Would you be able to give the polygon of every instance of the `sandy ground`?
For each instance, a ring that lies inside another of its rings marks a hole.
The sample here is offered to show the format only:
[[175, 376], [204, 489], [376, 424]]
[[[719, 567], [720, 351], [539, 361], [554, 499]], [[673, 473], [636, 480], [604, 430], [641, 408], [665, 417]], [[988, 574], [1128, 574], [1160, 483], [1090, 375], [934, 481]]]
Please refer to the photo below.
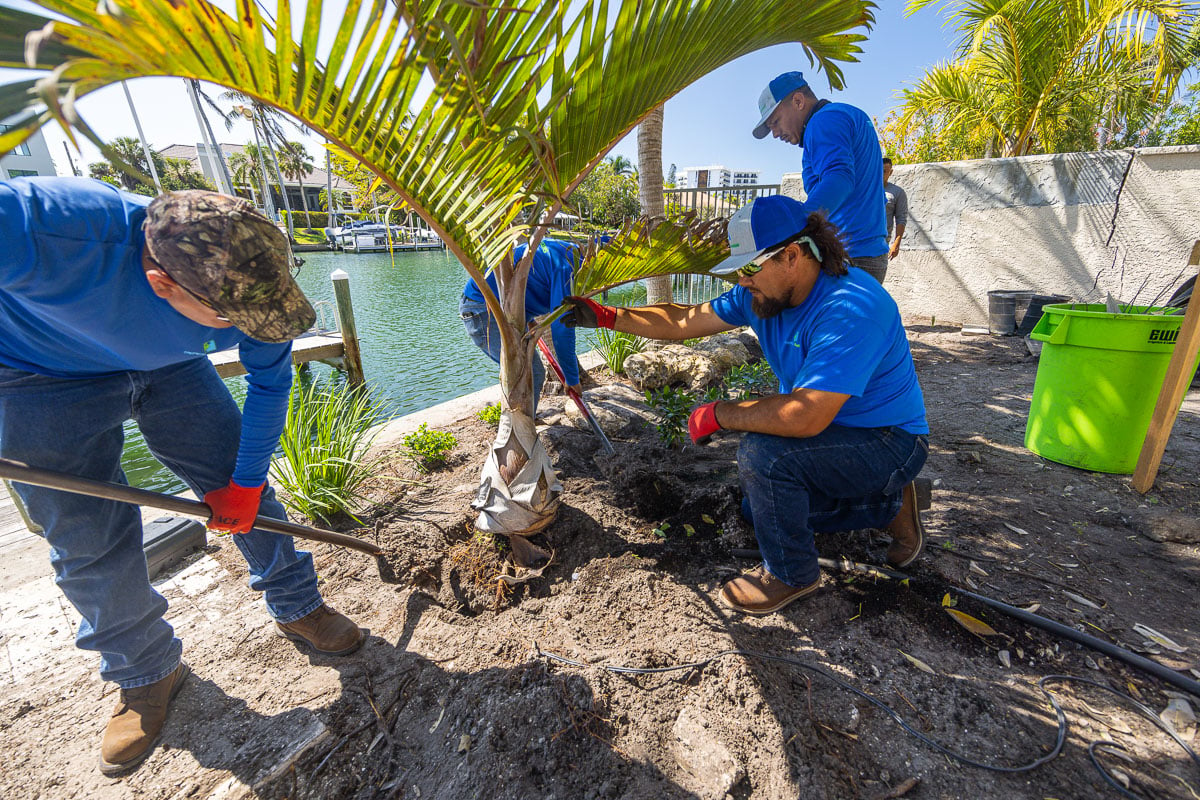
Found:
[[[1133, 625], [1150, 625], [1187, 650], [1149, 648], [1151, 656], [1176, 669], [1200, 668], [1194, 599], [1200, 587], [1200, 392], [1188, 395], [1155, 488], [1145, 497], [1130, 490], [1128, 477], [1089, 473], [1045, 461], [1021, 447], [1037, 363], [1018, 339], [965, 337], [952, 327], [909, 327], [934, 433], [926, 475], [935, 481], [933, 508], [923, 515], [931, 538], [907, 585], [831, 573], [819, 595], [764, 619], [731, 614], [715, 600], [722, 581], [754, 563], [731, 556], [754, 541], [738, 514], [734, 436], [706, 448], [663, 449], [652, 430], [619, 438], [616, 457], [597, 459], [593, 436], [556, 423], [544, 431], [567, 492], [559, 518], [543, 539], [557, 556], [542, 578], [509, 591], [497, 587], [495, 544], [471, 533], [468, 506], [491, 430], [471, 417], [452, 425], [461, 442], [448, 468], [423, 478], [397, 458], [387, 476], [421, 481], [398, 496], [393, 487], [359, 532], [380, 542], [403, 573], [400, 585], [382, 584], [371, 559], [319, 545], [315, 551], [324, 594], [370, 631], [363, 650], [345, 659], [317, 657], [275, 636], [261, 604], [245, 586], [240, 557], [223, 541], [160, 585], [195, 674], [178, 698], [160, 747], [139, 770], [118, 781], [95, 771], [98, 740], [116, 694], [95, 677], [95, 658], [71, 646], [74, 617], [44, 573], [3, 591], [0, 608], [7, 659], [1, 717], [6, 744], [0, 796], [52, 798], [374, 797], [629, 798], [956, 798], [968, 796], [1019, 798], [1117, 796], [1089, 761], [1088, 743], [1104, 739], [1125, 747], [1129, 757], [1099, 756], [1146, 796], [1192, 798], [1200, 773], [1179, 748], [1118, 697], [1084, 684], [1052, 684], [1069, 720], [1061, 755], [1030, 772], [1000, 773], [959, 764], [907, 733], [881, 708], [828, 679], [835, 677], [892, 709], [917, 733], [977, 761], [1011, 768], [1046, 756], [1058, 730], [1038, 680], [1052, 674], [1076, 675], [1137, 696], [1157, 713], [1169, 702], [1163, 684], [1113, 661], [974, 605], [948, 586], [969, 587], [1117, 643], [1145, 648]], [[869, 530], [819, 537], [823, 555], [879, 562], [887, 540]], [[942, 607], [946, 593], [959, 609], [989, 623], [999, 636], [977, 636], [960, 627]], [[606, 666], [664, 667], [692, 662], [703, 666], [647, 675], [613, 674]]]

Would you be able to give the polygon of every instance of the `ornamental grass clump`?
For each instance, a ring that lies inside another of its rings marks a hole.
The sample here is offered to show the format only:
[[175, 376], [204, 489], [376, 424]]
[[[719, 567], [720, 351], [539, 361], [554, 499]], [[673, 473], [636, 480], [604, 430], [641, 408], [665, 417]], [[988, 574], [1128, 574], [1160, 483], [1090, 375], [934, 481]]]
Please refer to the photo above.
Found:
[[273, 464], [271, 472], [275, 482], [287, 491], [283, 501], [288, 508], [312, 520], [329, 520], [341, 513], [357, 519], [352, 511], [368, 500], [361, 490], [375, 473], [380, 458], [368, 456], [369, 446], [378, 432], [378, 425], [389, 417], [386, 403], [378, 399], [365, 387], [323, 385], [315, 382], [305, 387], [298, 384], [293, 387], [280, 446], [283, 456]]
[[403, 442], [406, 454], [414, 463], [419, 472], [427, 473], [444, 465], [448, 454], [457, 444], [457, 439], [452, 433], [438, 430], [429, 430], [426, 423], [421, 423], [417, 431], [404, 437]]
[[646, 340], [633, 334], [602, 328], [596, 328], [596, 344], [609, 370], [616, 375], [624, 374], [624, 367], [626, 359], [631, 355], [642, 352], [646, 344]]

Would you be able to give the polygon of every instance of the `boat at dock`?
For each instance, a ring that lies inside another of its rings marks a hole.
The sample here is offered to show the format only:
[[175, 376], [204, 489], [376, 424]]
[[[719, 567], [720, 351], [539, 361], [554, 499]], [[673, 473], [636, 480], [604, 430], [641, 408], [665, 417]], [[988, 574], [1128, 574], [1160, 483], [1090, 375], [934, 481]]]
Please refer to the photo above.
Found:
[[445, 244], [435, 233], [425, 228], [410, 226], [386, 225], [382, 223], [352, 223], [339, 229], [327, 229], [327, 238], [330, 242], [331, 249], [340, 249], [346, 252], [363, 253], [444, 249]]

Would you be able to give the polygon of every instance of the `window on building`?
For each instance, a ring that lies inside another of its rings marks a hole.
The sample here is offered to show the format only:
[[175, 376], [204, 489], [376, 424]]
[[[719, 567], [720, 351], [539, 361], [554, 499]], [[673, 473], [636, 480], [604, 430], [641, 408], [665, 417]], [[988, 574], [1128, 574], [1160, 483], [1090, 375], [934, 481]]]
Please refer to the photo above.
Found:
[[[27, 143], [23, 142], [11, 151], [11, 155], [27, 156], [31, 155]], [[14, 126], [0, 124], [0, 133], [4, 133]], [[17, 177], [16, 171], [9, 171], [12, 176]], [[34, 172], [29, 174], [35, 175], [38, 173]]]
[[8, 174], [9, 178], [30, 177], [38, 176], [39, 173], [35, 170], [19, 169], [7, 169], [6, 171]]

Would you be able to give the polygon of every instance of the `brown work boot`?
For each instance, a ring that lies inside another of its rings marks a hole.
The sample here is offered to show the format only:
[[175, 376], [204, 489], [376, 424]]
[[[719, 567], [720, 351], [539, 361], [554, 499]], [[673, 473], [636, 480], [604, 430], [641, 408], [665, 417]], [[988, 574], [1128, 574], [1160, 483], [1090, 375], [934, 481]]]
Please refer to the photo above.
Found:
[[102, 740], [99, 769], [105, 775], [113, 776], [134, 768], [149, 755], [164, 725], [171, 700], [177, 695], [190, 672], [190, 668], [182, 661], [172, 673], [156, 682], [142, 687], [121, 690], [119, 702], [109, 721]]
[[357, 650], [361, 645], [364, 638], [362, 630], [347, 617], [337, 612], [328, 605], [324, 604], [308, 615], [289, 623], [276, 623], [276, 631], [278, 635], [296, 641], [305, 643], [321, 654], [330, 655], [345, 655]]
[[779, 610], [794, 601], [813, 593], [820, 587], [821, 577], [806, 586], [796, 587], [787, 584], [770, 574], [761, 563], [758, 567], [726, 583], [718, 595], [726, 606], [743, 613], [755, 615], [765, 615]]
[[924, 533], [919, 514], [915, 484], [911, 482], [902, 489], [902, 508], [886, 529], [892, 538], [886, 557], [889, 564], [898, 568], [906, 567], [917, 558], [924, 544]]

